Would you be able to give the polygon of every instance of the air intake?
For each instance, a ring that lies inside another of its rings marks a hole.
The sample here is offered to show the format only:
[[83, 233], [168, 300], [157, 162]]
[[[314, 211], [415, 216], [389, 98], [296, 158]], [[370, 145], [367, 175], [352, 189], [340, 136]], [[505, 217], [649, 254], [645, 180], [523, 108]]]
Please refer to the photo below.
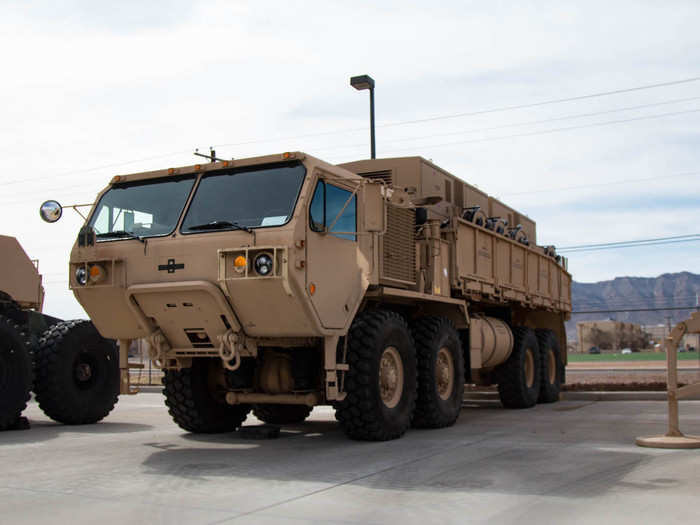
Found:
[[372, 180], [381, 181], [388, 185], [392, 185], [392, 170], [383, 170], [381, 171], [369, 172], [363, 173], [359, 173], [359, 175], [365, 178]]
[[415, 210], [388, 205], [387, 210], [387, 229], [385, 234], [380, 237], [382, 246], [381, 257], [381, 280], [404, 284], [414, 284], [416, 271], [415, 266], [416, 249], [415, 244]]

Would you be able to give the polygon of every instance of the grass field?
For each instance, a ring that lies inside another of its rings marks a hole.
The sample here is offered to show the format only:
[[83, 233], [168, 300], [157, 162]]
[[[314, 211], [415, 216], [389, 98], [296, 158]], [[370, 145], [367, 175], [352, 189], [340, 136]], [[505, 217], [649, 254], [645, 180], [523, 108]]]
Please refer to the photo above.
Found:
[[[623, 355], [618, 353], [588, 354], [572, 353], [568, 355], [569, 362], [585, 362], [608, 361], [666, 361], [666, 353], [644, 352]], [[678, 353], [678, 359], [683, 361], [688, 360], [699, 360], [700, 358], [698, 351], [693, 352]]]

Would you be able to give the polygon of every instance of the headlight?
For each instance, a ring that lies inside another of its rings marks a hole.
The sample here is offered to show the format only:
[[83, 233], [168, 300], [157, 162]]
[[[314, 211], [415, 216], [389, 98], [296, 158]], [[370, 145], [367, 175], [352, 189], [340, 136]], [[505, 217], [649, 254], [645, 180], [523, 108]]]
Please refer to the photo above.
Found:
[[255, 258], [254, 266], [256, 271], [259, 275], [264, 276], [268, 275], [272, 272], [273, 268], [273, 262], [271, 257], [267, 254], [264, 253], [259, 255]]
[[88, 278], [88, 274], [84, 266], [81, 266], [76, 269], [75, 276], [77, 283], [83, 286], [86, 285]]

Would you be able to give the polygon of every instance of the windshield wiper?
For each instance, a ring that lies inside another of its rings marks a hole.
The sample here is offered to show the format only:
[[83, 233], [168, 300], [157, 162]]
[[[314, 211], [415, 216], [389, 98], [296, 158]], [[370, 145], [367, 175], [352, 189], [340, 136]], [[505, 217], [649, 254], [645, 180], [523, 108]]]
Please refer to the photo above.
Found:
[[241, 225], [235, 222], [214, 220], [208, 223], [201, 224], [190, 226], [186, 230], [208, 230], [227, 229], [242, 230], [252, 234], [253, 230], [251, 228]]
[[143, 243], [146, 243], [142, 236], [138, 236], [131, 232], [123, 230], [115, 230], [115, 231], [96, 234], [96, 238], [109, 238], [113, 237], [118, 238], [129, 238], [138, 240]]

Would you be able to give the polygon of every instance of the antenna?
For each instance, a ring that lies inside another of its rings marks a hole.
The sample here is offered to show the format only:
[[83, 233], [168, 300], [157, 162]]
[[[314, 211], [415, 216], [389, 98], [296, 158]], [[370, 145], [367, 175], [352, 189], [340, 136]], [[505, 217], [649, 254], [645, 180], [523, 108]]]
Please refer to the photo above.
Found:
[[210, 160], [210, 162], [224, 161], [226, 159], [217, 158], [216, 156], [216, 152], [211, 146], [210, 149], [210, 153], [209, 155], [200, 153], [199, 152], [198, 148], [195, 149], [194, 155], [201, 157], [206, 158]]

